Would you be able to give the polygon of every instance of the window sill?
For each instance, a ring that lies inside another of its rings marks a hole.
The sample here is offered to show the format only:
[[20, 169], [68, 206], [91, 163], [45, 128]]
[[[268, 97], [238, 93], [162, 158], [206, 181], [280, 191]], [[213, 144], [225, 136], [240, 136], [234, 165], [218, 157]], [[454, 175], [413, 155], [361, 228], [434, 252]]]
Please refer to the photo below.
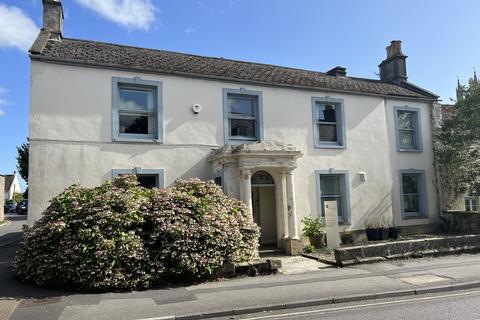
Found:
[[142, 143], [157, 144], [161, 144], [164, 142], [162, 141], [157, 139], [139, 138], [130, 138], [122, 137], [118, 137], [113, 139], [113, 142], [132, 143]]
[[315, 144], [314, 148], [315, 147], [317, 149], [346, 149], [346, 147], [345, 145], [335, 144]]
[[402, 220], [422, 220], [429, 219], [428, 215], [422, 214], [416, 214], [408, 215], [402, 214]]
[[408, 153], [422, 153], [423, 151], [423, 149], [407, 149], [399, 148], [398, 147], [397, 152]]

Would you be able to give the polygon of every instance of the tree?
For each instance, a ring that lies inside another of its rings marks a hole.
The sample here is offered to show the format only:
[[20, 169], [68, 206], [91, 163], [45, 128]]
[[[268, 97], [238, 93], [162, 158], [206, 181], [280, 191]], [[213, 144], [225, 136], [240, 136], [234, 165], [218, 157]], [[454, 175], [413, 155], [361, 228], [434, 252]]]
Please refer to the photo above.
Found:
[[450, 107], [450, 116], [444, 120], [439, 138], [439, 146], [437, 152], [437, 160], [444, 199], [446, 203], [446, 207], [449, 209], [456, 199], [464, 194], [480, 195], [480, 81], [472, 80], [464, 92], [464, 97], [458, 100], [454, 106]]
[[27, 183], [28, 185], [28, 177], [29, 155], [29, 143], [27, 142], [17, 147], [17, 151], [18, 155], [16, 158], [17, 162], [17, 168], [20, 175]]
[[23, 193], [15, 192], [13, 195], [12, 199], [14, 203], [18, 203], [22, 201], [23, 199], [24, 201]]

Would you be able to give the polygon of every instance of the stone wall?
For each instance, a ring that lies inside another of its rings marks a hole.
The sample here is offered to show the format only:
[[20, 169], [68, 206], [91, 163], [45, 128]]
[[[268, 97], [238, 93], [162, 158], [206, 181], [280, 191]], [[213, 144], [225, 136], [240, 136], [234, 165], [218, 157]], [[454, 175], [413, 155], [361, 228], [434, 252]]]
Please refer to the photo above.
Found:
[[447, 211], [443, 213], [442, 222], [443, 226], [445, 230], [450, 231], [466, 233], [480, 233], [480, 212], [451, 211]]

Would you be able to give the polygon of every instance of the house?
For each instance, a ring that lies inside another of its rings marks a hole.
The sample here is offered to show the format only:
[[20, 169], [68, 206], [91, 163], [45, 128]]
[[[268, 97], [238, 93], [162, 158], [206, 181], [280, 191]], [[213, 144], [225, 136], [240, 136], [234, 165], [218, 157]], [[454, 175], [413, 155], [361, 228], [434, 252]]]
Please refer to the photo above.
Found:
[[387, 58], [380, 63], [380, 80], [349, 77], [345, 68], [335, 67], [326, 73], [292, 68], [67, 38], [63, 33], [63, 14], [61, 1], [44, 0], [44, 25], [30, 51], [31, 69], [29, 224], [38, 219], [50, 200], [70, 184], [78, 182], [86, 186], [94, 186], [121, 174], [136, 174], [143, 185], [165, 187], [179, 178], [198, 177], [202, 179], [212, 179], [222, 186], [226, 194], [244, 200], [262, 230], [261, 244], [279, 246], [294, 254], [301, 250], [301, 222], [304, 217], [323, 215], [323, 201], [337, 200], [340, 230], [363, 230], [366, 224], [385, 220], [407, 232], [424, 231], [437, 226], [439, 218], [433, 161], [432, 110], [438, 96], [407, 82], [406, 57], [401, 51], [401, 41], [393, 41], [387, 48]]
[[21, 193], [21, 189], [17, 176], [17, 174], [14, 170], [13, 174], [7, 174], [3, 175], [5, 179], [4, 196], [5, 201], [8, 200], [12, 200], [15, 194], [17, 193]]

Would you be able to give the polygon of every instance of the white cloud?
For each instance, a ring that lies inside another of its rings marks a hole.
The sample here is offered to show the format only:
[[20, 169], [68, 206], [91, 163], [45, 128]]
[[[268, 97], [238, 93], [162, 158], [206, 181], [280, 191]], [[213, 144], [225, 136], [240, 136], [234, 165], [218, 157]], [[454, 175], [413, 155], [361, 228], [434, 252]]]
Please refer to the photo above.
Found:
[[28, 50], [33, 43], [38, 33], [39, 29], [36, 25], [33, 20], [28, 17], [22, 10], [16, 7], [0, 4], [0, 47], [15, 48], [24, 51]]
[[149, 29], [155, 21], [155, 15], [156, 9], [151, 0], [104, 0], [100, 1], [96, 0], [75, 0], [80, 4], [96, 12], [105, 18], [131, 29], [138, 29], [149, 30]]
[[5, 113], [5, 111], [3, 107], [9, 104], [10, 103], [6, 100], [0, 98], [0, 117], [4, 115]]
[[184, 33], [189, 34], [193, 33], [197, 31], [195, 28], [188, 28], [184, 30]]

